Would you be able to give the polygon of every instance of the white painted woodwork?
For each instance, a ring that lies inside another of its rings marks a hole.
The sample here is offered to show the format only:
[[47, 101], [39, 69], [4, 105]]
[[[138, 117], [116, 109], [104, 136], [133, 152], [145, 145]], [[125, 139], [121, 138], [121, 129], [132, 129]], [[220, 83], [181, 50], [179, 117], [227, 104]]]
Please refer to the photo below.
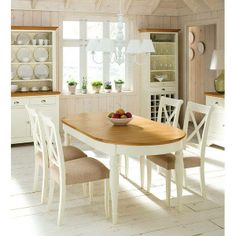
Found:
[[161, 1], [162, 0], [156, 0], [154, 1], [153, 2], [152, 8], [150, 14], [150, 15], [154, 14], [156, 11]]
[[32, 9], [35, 9], [36, 7], [37, 1], [39, 0], [31, 0]]
[[208, 144], [209, 145], [214, 144], [225, 147], [225, 135], [224, 137], [225, 130], [224, 109], [224, 98], [220, 98], [212, 96], [206, 96], [206, 105], [213, 106], [213, 109], [212, 116], [209, 129]]
[[95, 3], [95, 8], [96, 10], [100, 10], [100, 9], [102, 5], [103, 0], [96, 0]]
[[132, 2], [135, 0], [130, 0], [123, 2], [125, 3], [124, 10], [124, 14], [128, 14], [130, 8], [132, 4]]
[[27, 114], [27, 112], [24, 106], [24, 105], [28, 105], [33, 108], [52, 118], [53, 120], [57, 125], [59, 128], [59, 97], [58, 95], [54, 96], [40, 96], [34, 97], [36, 96], [18, 97], [12, 97], [12, 101], [11, 112], [12, 112], [11, 119], [11, 132], [12, 130], [11, 138], [11, 142], [12, 144], [28, 142], [32, 142], [32, 139], [29, 118]]

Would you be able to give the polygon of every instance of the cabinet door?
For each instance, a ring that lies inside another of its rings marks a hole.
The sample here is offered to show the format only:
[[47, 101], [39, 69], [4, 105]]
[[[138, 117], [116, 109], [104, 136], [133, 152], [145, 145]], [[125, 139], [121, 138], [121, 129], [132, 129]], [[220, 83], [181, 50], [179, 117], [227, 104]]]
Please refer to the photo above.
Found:
[[30, 124], [28, 115], [25, 108], [12, 108], [11, 111], [11, 137], [14, 138], [29, 137], [31, 136], [30, 131]]

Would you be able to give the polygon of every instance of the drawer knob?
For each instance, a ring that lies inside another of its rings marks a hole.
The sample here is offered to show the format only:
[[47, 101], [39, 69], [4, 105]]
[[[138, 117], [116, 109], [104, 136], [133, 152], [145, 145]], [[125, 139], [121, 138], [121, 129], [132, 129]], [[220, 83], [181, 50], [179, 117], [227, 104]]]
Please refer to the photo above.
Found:
[[45, 103], [47, 101], [44, 99], [40, 101], [42, 102], [40, 103]]
[[165, 91], [165, 88], [162, 88], [162, 91]]
[[218, 104], [218, 102], [215, 102], [215, 104]]
[[14, 104], [19, 104], [19, 101], [14, 101]]

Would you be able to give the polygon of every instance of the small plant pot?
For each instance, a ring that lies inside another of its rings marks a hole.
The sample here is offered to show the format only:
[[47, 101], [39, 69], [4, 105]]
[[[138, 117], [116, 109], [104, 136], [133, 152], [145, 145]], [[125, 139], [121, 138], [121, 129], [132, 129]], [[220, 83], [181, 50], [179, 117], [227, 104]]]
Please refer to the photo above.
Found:
[[122, 84], [115, 84], [115, 88], [117, 92], [121, 92], [122, 90]]
[[93, 87], [93, 90], [96, 92], [94, 93], [99, 93], [101, 88], [101, 86], [97, 87], [99, 86], [95, 87]]
[[107, 93], [111, 93], [112, 89], [105, 89], [106, 94]]
[[87, 94], [87, 89], [82, 89], [81, 93], [82, 91], [82, 94]]
[[75, 94], [76, 90], [76, 86], [78, 85], [68, 85], [68, 89], [70, 93], [71, 94]]

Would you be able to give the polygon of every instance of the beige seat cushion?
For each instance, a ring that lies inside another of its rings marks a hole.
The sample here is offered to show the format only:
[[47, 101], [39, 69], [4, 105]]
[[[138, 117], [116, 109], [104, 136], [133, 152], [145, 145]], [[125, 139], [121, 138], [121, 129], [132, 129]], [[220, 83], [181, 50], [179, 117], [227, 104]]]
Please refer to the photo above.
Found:
[[[65, 162], [66, 183], [68, 185], [79, 183], [90, 182], [103, 179], [109, 178], [109, 169], [102, 164], [102, 163], [97, 160], [93, 158], [88, 157], [86, 158], [82, 158], [69, 161]], [[57, 166], [53, 165], [50, 169], [50, 171], [51, 175], [56, 182], [59, 183], [59, 169]]]
[[[173, 169], [175, 169], [175, 155], [169, 153], [167, 154], [159, 155], [155, 155], [147, 156], [147, 160], [148, 159], [154, 163], [168, 170]], [[188, 157], [184, 157], [184, 168], [189, 168], [196, 167], [200, 166], [200, 157], [196, 156], [192, 156]]]
[[[63, 146], [63, 150], [64, 156], [65, 161], [68, 161], [84, 157], [87, 157], [87, 154], [86, 154], [82, 151], [76, 147], [72, 146]], [[35, 155], [35, 157], [41, 166], [42, 166], [42, 154], [41, 152], [37, 152]]]

